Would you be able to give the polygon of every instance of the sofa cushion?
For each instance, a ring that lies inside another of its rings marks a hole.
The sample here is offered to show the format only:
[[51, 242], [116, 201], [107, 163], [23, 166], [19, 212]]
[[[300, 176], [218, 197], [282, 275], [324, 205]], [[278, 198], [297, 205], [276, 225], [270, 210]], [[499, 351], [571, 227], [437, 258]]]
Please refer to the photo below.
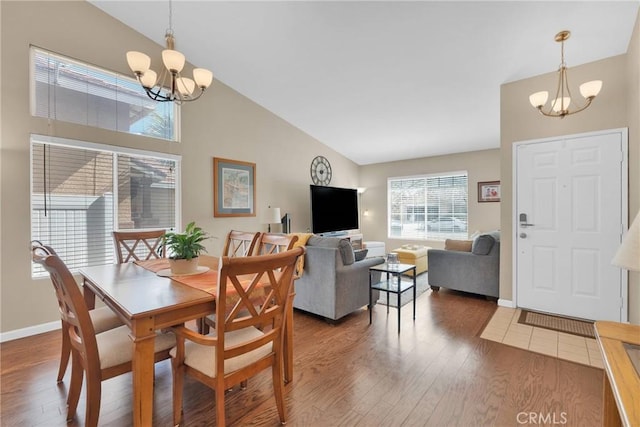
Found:
[[344, 266], [353, 264], [355, 261], [355, 257], [353, 248], [349, 240], [345, 239], [341, 239], [338, 247], [340, 251], [342, 258]]
[[312, 246], [332, 248], [337, 248], [340, 252], [342, 260], [344, 265], [350, 265], [355, 262], [355, 258], [353, 248], [349, 240], [336, 237], [329, 237], [313, 236], [308, 239], [307, 246]]
[[491, 250], [495, 242], [495, 238], [489, 234], [484, 234], [477, 237], [473, 240], [472, 249], [472, 253], [476, 255], [487, 255]]
[[354, 250], [354, 257], [356, 262], [365, 259], [367, 254], [368, 254], [368, 249], [361, 249], [357, 250]]
[[467, 252], [471, 252], [472, 248], [473, 240], [463, 240], [445, 239], [445, 250], [450, 250]]

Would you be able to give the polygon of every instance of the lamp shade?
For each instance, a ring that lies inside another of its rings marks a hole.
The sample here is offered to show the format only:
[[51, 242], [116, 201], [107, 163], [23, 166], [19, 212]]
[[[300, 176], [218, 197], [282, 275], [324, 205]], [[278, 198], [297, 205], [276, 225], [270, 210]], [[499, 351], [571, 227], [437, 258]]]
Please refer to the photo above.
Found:
[[568, 109], [571, 101], [571, 97], [557, 97], [552, 103], [552, 107], [553, 111], [558, 112], [563, 111]]
[[276, 208], [268, 207], [263, 218], [263, 224], [273, 224], [280, 223], [281, 221], [281, 215], [280, 208], [274, 207]]
[[153, 88], [155, 85], [157, 81], [157, 74], [155, 71], [148, 69], [149, 70], [145, 71], [140, 80], [143, 86], [144, 87], [149, 88]]
[[192, 94], [194, 90], [195, 86], [195, 82], [192, 79], [184, 77], [179, 77], [181, 78], [176, 79], [176, 85], [178, 90], [183, 96], [187, 96]]
[[163, 62], [168, 71], [179, 73], [183, 69], [185, 62], [185, 56], [181, 53], [175, 50], [167, 49], [162, 51], [162, 56]]
[[537, 92], [530, 95], [529, 99], [532, 106], [536, 108], [540, 107], [545, 105], [548, 99], [548, 95], [549, 95], [547, 91], [540, 91], [542, 92]]
[[134, 73], [145, 73], [150, 67], [150, 57], [143, 53], [136, 51], [130, 51], [126, 53], [127, 62], [129, 66]]
[[636, 271], [640, 271], [640, 211], [636, 216], [631, 226], [627, 232], [623, 237], [622, 242], [615, 255], [611, 263], [628, 270]]
[[579, 88], [582, 96], [586, 98], [590, 98], [594, 97], [598, 95], [602, 87], [602, 80], [594, 80], [582, 84]]
[[213, 77], [213, 73], [207, 69], [201, 68], [195, 68], [193, 71], [194, 81], [195, 79], [196, 85], [200, 88], [207, 88], [211, 85]]

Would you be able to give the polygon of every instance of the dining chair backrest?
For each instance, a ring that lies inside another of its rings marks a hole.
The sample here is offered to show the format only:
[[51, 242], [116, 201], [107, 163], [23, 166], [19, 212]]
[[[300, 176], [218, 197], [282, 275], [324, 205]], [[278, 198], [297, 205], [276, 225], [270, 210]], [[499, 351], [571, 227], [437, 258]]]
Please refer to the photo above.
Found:
[[49, 273], [58, 301], [63, 327], [67, 329], [71, 339], [71, 345], [83, 358], [88, 369], [99, 369], [98, 349], [93, 325], [82, 293], [72, 274], [62, 260], [45, 245], [34, 244], [32, 248], [32, 260], [42, 266]]
[[298, 240], [298, 236], [289, 234], [266, 233], [262, 233], [253, 255], [265, 255], [283, 252], [292, 249], [294, 245]]
[[248, 232], [232, 230], [228, 233], [222, 255], [229, 257], [245, 257], [253, 254], [255, 248], [261, 233], [259, 232]]
[[[284, 320], [283, 315], [293, 283], [296, 260], [306, 251], [300, 247], [281, 253], [247, 257], [222, 257], [222, 262], [219, 272], [217, 295], [226, 295], [226, 298], [217, 298], [216, 323], [223, 326], [217, 329], [218, 341], [224, 341], [223, 333], [253, 326], [263, 328], [267, 323], [274, 326], [270, 334], [279, 334]], [[239, 347], [234, 347], [230, 352], [223, 344], [216, 346], [216, 350], [219, 354], [217, 360], [222, 361], [259, 347], [274, 338], [268, 333], [257, 342], [249, 342]]]
[[118, 264], [142, 260], [158, 259], [166, 257], [166, 252], [162, 246], [166, 230], [146, 230], [144, 231], [113, 231], [113, 236], [117, 259]]

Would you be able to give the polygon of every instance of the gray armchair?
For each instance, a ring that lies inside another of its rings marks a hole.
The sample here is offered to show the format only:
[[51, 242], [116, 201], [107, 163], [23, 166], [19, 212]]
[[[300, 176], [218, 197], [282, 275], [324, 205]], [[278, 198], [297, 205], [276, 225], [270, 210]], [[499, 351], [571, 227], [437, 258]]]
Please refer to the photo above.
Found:
[[431, 249], [428, 253], [428, 282], [432, 290], [438, 291], [440, 287], [482, 295], [497, 299], [499, 295], [499, 277], [500, 243], [499, 233], [494, 232], [481, 235], [474, 239], [471, 252], [451, 250], [439, 250]]
[[[384, 259], [380, 257], [367, 258], [356, 261], [352, 246], [347, 240], [333, 237], [325, 237], [313, 236], [307, 241], [303, 273], [300, 278], [295, 281], [295, 290], [294, 307], [323, 317], [332, 320], [337, 320], [354, 311], [369, 304], [369, 267], [383, 263]], [[381, 280], [378, 272], [376, 277], [372, 277], [376, 281]], [[374, 301], [378, 300], [378, 295], [374, 294]]]

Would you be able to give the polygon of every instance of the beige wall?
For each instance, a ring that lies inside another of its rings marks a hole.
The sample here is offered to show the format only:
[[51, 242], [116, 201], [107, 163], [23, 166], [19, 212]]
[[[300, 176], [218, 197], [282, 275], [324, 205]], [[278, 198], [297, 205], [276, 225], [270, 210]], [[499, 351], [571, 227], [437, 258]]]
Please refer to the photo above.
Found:
[[[632, 220], [640, 210], [640, 12], [639, 10], [627, 55], [627, 91], [628, 95], [627, 102], [627, 110], [629, 137], [629, 219]], [[636, 324], [640, 324], [640, 272], [629, 272], [629, 321]]]
[[[333, 185], [357, 187], [358, 166], [221, 83], [217, 81], [202, 99], [182, 109], [182, 143], [178, 144], [55, 121], [49, 130], [46, 120], [29, 116], [29, 44], [34, 45], [124, 74], [130, 74], [125, 57], [125, 50], [138, 50], [156, 54], [152, 61], [159, 64], [159, 55], [162, 48], [84, 1], [64, 1], [26, 2], [1, 1], [1, 68], [0, 195], [0, 251], [4, 256], [0, 258], [1, 313], [0, 330], [6, 332], [59, 320], [56, 302], [48, 279], [31, 280], [29, 254], [30, 219], [29, 134], [34, 133], [183, 155], [182, 208], [183, 224], [192, 219], [217, 238], [206, 243], [211, 254], [219, 254], [224, 235], [228, 229], [267, 230], [260, 220], [260, 213], [270, 204], [292, 214], [294, 231], [305, 231], [309, 226], [309, 166], [314, 155], [323, 155], [331, 161], [333, 168]], [[255, 162], [257, 171], [257, 217], [221, 219], [213, 217], [212, 160], [213, 156]]]
[[[477, 181], [495, 181], [500, 180], [500, 151], [496, 149], [425, 158], [361, 166], [360, 169], [359, 186], [367, 188], [361, 197], [361, 211], [367, 210], [369, 215], [361, 216], [361, 227], [365, 241], [380, 241], [385, 242], [385, 249], [389, 251], [404, 244], [418, 242], [399, 239], [388, 239], [387, 234], [387, 178], [458, 171], [467, 171], [469, 184], [468, 221], [469, 232], [495, 230], [500, 227], [500, 202], [482, 203], [477, 203]], [[427, 245], [436, 248], [444, 248], [444, 241], [421, 241]]]
[[[500, 299], [512, 300], [512, 211], [513, 207], [512, 192], [512, 146], [515, 142], [563, 135], [567, 135], [599, 130], [629, 127], [629, 187], [630, 191], [629, 202], [630, 210], [637, 211], [639, 201], [638, 162], [638, 97], [629, 93], [629, 87], [635, 87], [637, 93], [637, 46], [636, 49], [636, 64], [632, 66], [627, 63], [627, 55], [616, 56], [592, 63], [571, 67], [569, 72], [572, 83], [582, 82], [598, 78], [604, 81], [602, 92], [588, 109], [578, 114], [561, 119], [544, 117], [535, 111], [528, 101], [529, 94], [540, 90], [556, 88], [556, 72], [506, 84], [501, 87], [501, 158], [502, 192], [501, 221], [502, 237], [501, 254]], [[631, 291], [629, 301], [629, 319], [638, 324], [640, 303], [636, 290]], [[632, 85], [630, 71], [635, 69], [636, 81]], [[636, 31], [633, 36], [636, 47], [638, 34], [636, 25]], [[635, 105], [635, 116], [631, 114], [631, 105]], [[630, 281], [637, 281], [637, 277]]]

